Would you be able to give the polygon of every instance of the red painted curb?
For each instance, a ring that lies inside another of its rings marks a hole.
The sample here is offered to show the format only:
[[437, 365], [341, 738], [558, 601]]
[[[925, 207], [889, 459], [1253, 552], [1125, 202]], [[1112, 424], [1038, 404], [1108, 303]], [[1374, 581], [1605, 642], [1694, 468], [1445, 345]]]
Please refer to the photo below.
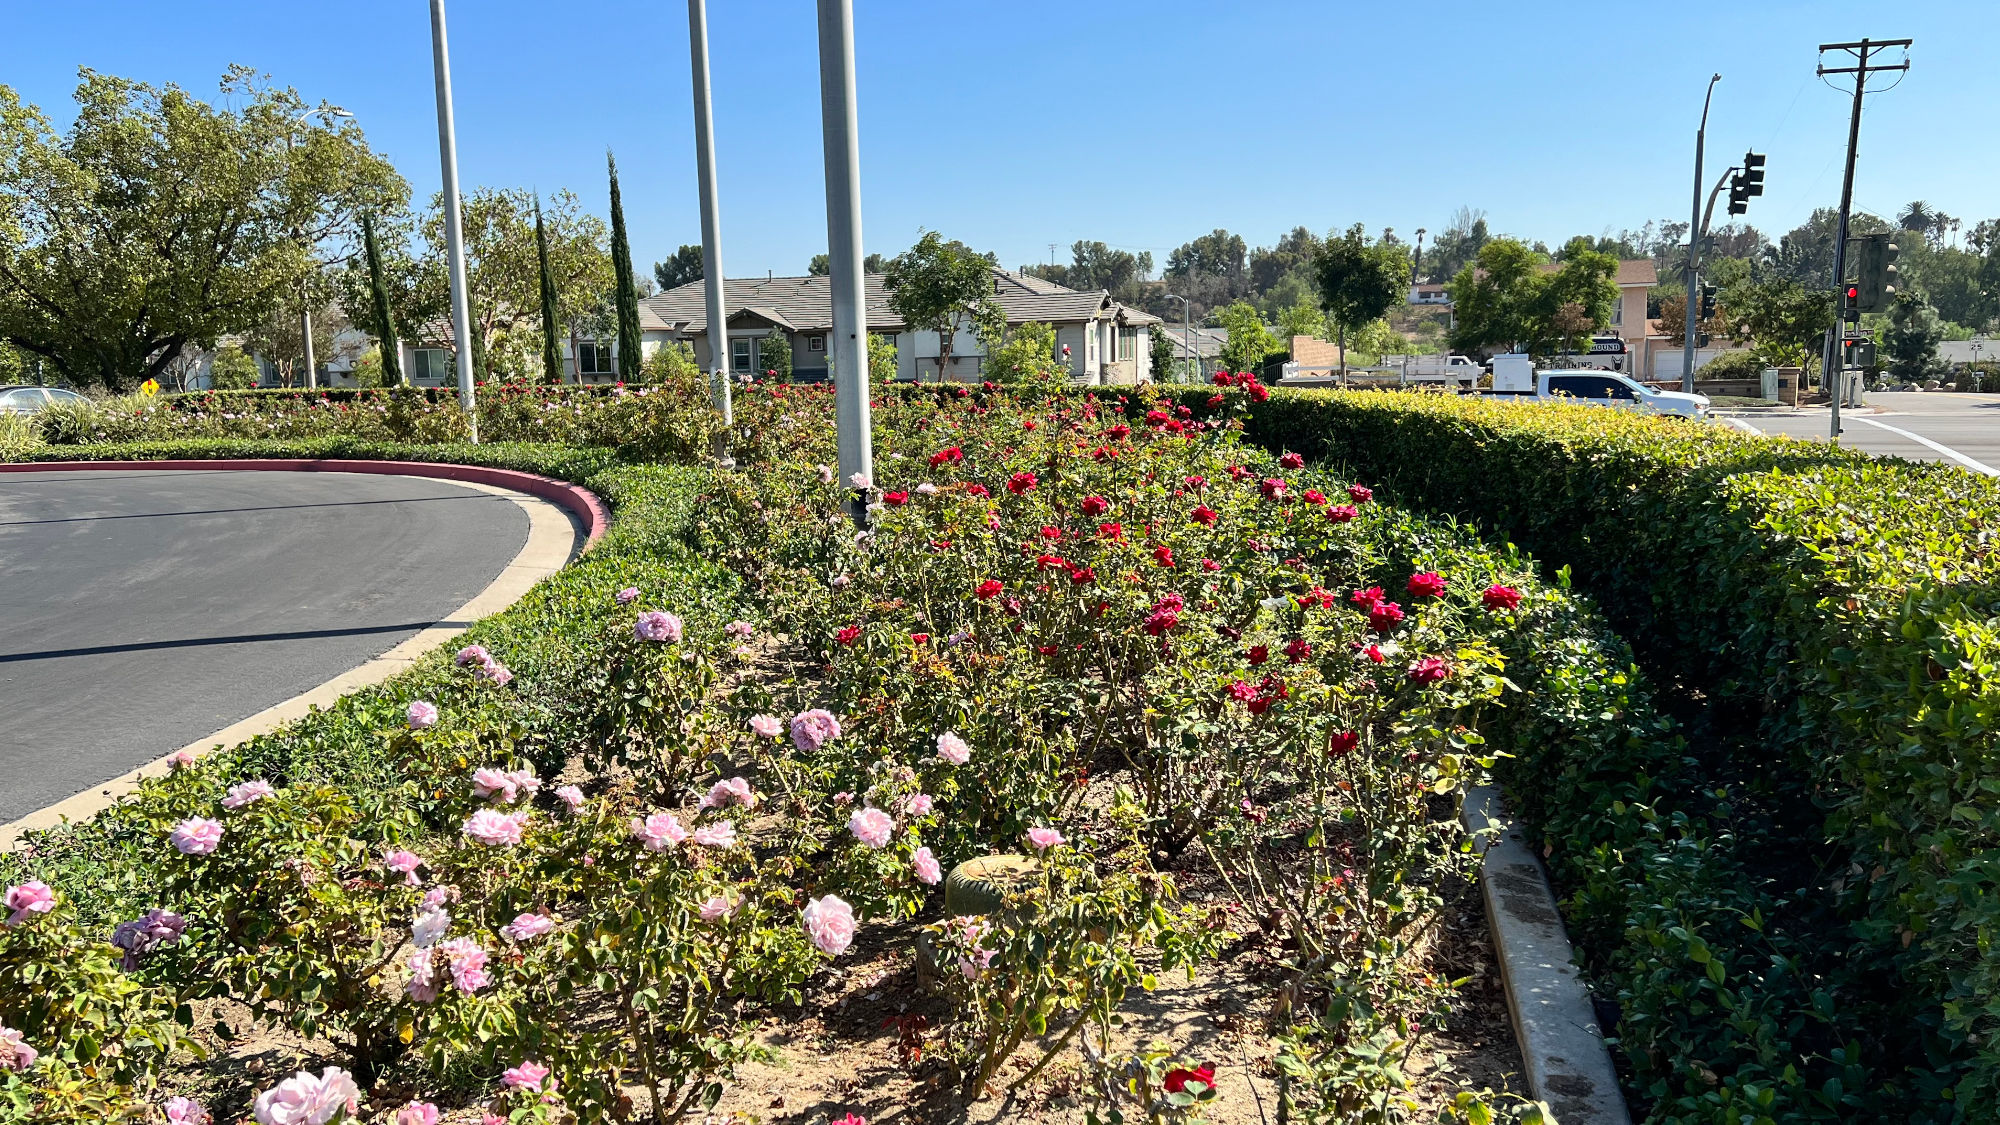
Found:
[[205, 459], [134, 461], [57, 461], [34, 463], [0, 463], [0, 473], [120, 469], [331, 472], [410, 476], [474, 482], [535, 495], [563, 507], [583, 523], [586, 529], [585, 551], [599, 542], [609, 525], [609, 512], [599, 497], [578, 485], [526, 472], [489, 467], [444, 463], [343, 459], [270, 459]]

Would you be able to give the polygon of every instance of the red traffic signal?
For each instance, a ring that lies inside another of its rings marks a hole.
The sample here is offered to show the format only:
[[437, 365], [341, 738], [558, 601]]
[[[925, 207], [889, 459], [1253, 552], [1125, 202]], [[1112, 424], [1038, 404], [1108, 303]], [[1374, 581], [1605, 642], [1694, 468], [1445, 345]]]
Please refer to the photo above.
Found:
[[1846, 293], [1848, 301], [1855, 301], [1858, 297], [1858, 288], [1854, 286], [1848, 286]]

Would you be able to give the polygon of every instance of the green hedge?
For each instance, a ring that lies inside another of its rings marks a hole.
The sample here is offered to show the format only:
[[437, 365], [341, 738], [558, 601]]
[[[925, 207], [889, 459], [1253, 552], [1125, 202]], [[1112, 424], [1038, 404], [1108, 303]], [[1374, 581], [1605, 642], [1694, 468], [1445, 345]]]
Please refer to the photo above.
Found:
[[[343, 457], [461, 462], [522, 470], [575, 481], [599, 494], [611, 509], [615, 520], [600, 544], [567, 568], [545, 579], [507, 610], [474, 624], [459, 641], [426, 654], [413, 668], [266, 735], [217, 751], [231, 758], [226, 774], [263, 777], [282, 787], [303, 780], [392, 790], [396, 767], [385, 751], [384, 732], [401, 728], [408, 701], [425, 698], [446, 707], [476, 689], [450, 662], [460, 644], [482, 644], [517, 673], [516, 690], [486, 695], [506, 711], [494, 722], [514, 728], [520, 747], [547, 772], [562, 764], [586, 728], [582, 712], [592, 697], [578, 682], [604, 662], [596, 654], [610, 620], [623, 614], [611, 595], [626, 586], [638, 587], [688, 620], [691, 636], [719, 636], [721, 625], [740, 615], [737, 577], [690, 548], [692, 526], [711, 476], [704, 470], [677, 466], [617, 464], [605, 451], [529, 445], [398, 446], [352, 442], [200, 441], [62, 449], [51, 454], [107, 460], [245, 457]], [[90, 821], [42, 834], [35, 841], [35, 870], [108, 924], [148, 905], [146, 867], [157, 855], [157, 840], [134, 838], [118, 806]], [[0, 855], [0, 884], [16, 860]]]
[[[1961, 470], [1604, 411], [1500, 404], [1456, 396], [1278, 391], [1249, 413], [1250, 434], [1263, 444], [1337, 462], [1413, 505], [1464, 517], [1574, 571], [1696, 723], [1689, 767], [1661, 776], [1648, 756], [1611, 748], [1600, 777], [1580, 779], [1565, 762], [1523, 772], [1515, 788], [1560, 851], [1574, 919], [1623, 958], [1685, 940], [1670, 927], [1656, 934], [1630, 913], [1674, 910], [1676, 896], [1618, 885], [1663, 878], [1659, 863], [1683, 868], [1667, 885], [1749, 902], [1741, 887], [1762, 887], [1766, 897], [1727, 943], [1738, 964], [1716, 967], [1712, 947], [1697, 960], [1708, 977], [1760, 976], [1756, 1003], [1684, 1004], [1681, 1019], [1705, 1018], [1720, 1043], [1754, 1024], [1814, 1049], [1797, 1082], [1778, 1071], [1778, 1118], [1898, 1111], [1899, 1119], [1993, 1119], [2000, 1111], [2000, 863], [1995, 731], [2000, 729], [2000, 594], [1988, 558], [2000, 514], [2000, 485]], [[1737, 1120], [1717, 1109], [1733, 1077], [1713, 1048], [1688, 1040], [1681, 1112], [1658, 1120]], [[1648, 1003], [1682, 993], [1686, 976], [1634, 963], [1614, 971], [1631, 998]], [[1618, 825], [1615, 801], [1643, 801], [1660, 819], [1648, 828], [1662, 846], [1637, 859]], [[1799, 957], [1742, 955], [1765, 940], [1789, 941]], [[1551, 800], [1550, 787], [1583, 798]]]

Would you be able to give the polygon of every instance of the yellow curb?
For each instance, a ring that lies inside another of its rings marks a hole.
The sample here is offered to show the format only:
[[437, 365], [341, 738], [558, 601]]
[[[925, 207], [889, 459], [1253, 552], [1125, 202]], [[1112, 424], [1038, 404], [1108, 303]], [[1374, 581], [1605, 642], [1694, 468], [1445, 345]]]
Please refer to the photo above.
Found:
[[23, 834], [90, 818], [135, 791], [141, 780], [166, 774], [173, 759], [184, 753], [199, 755], [266, 734], [308, 714], [314, 708], [325, 709], [345, 695], [382, 682], [413, 665], [425, 653], [459, 636], [474, 622], [509, 607], [543, 579], [563, 568], [585, 544], [586, 530], [563, 508], [545, 499], [482, 483], [453, 479], [454, 485], [512, 499], [527, 514], [530, 526], [526, 544], [489, 585], [443, 620], [437, 621], [373, 659], [307, 691], [265, 709], [93, 789], [79, 793], [0, 827], [0, 851], [13, 851], [21, 846]]

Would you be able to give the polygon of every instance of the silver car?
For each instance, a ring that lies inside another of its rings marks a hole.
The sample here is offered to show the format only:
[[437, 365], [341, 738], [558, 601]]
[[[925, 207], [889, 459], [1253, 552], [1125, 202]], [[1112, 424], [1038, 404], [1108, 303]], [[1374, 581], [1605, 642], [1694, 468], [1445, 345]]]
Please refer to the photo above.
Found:
[[29, 386], [0, 387], [0, 413], [25, 415], [37, 413], [50, 405], [88, 402], [86, 397], [74, 391], [62, 388]]

